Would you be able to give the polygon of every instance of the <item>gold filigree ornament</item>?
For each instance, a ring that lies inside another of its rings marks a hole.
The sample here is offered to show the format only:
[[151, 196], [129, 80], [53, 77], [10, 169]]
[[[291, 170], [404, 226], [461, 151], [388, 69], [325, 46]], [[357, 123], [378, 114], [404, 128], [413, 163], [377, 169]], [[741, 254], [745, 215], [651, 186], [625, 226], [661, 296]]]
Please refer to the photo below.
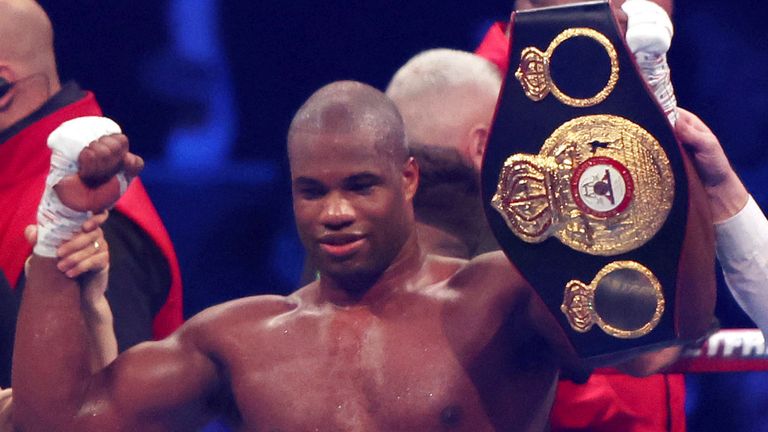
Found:
[[[588, 28], [569, 28], [557, 35], [549, 45], [545, 53], [534, 47], [527, 47], [522, 51], [520, 63], [515, 75], [528, 98], [537, 102], [542, 100], [551, 92], [558, 100], [567, 105], [575, 107], [587, 107], [596, 105], [605, 100], [615, 87], [619, 78], [619, 62], [617, 52], [607, 37], [595, 30]], [[611, 69], [608, 81], [602, 89], [593, 96], [588, 98], [575, 98], [564, 93], [556, 84], [551, 75], [550, 68], [551, 60], [557, 47], [565, 41], [575, 37], [588, 37], [599, 43], [605, 50], [610, 60]]]
[[659, 142], [642, 127], [622, 117], [611, 115], [592, 115], [575, 118], [558, 127], [545, 142], [538, 155], [516, 154], [509, 157], [503, 165], [491, 204], [501, 215], [512, 232], [523, 241], [530, 243], [540, 243], [553, 236], [572, 249], [592, 255], [609, 256], [627, 252], [640, 247], [654, 236], [665, 222], [671, 208], [674, 195], [674, 180], [669, 160]]
[[561, 310], [566, 316], [572, 328], [577, 332], [586, 333], [595, 323], [608, 334], [615, 337], [625, 339], [641, 337], [649, 333], [655, 328], [664, 312], [665, 302], [661, 285], [655, 276], [649, 269], [634, 261], [615, 261], [602, 268], [589, 285], [576, 280], [569, 281], [566, 286]]

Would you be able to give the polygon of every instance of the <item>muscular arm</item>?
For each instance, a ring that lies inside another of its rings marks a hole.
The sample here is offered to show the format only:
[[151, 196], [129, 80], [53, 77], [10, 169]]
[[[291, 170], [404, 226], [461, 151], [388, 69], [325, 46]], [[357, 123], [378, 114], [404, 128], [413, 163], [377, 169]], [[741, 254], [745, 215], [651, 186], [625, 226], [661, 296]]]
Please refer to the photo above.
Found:
[[[58, 266], [62, 262], [54, 256], [40, 256], [36, 251], [29, 263], [27, 282], [19, 313], [13, 368], [15, 419], [22, 430], [38, 431], [141, 430], [191, 430], [193, 425], [202, 423], [207, 414], [203, 408], [206, 400], [219, 386], [219, 372], [216, 365], [200, 347], [201, 336], [196, 324], [191, 324], [166, 341], [138, 346], [120, 356], [107, 367], [93, 373], [91, 361], [95, 346], [88, 329], [90, 311], [83, 307], [84, 294], [81, 280], [69, 278]], [[97, 155], [96, 159], [80, 158], [79, 180], [72, 183], [58, 181], [56, 192], [64, 206], [70, 206], [74, 202], [85, 202], [83, 210], [99, 210], [116, 201], [117, 197], [103, 192], [111, 180], [104, 176], [114, 176], [115, 166], [122, 166], [129, 175], [137, 166], [136, 161], [126, 157], [127, 147], [125, 137], [111, 135], [98, 140], [89, 146]], [[83, 201], [70, 201], [68, 192], [84, 186], [95, 190]]]
[[[92, 348], [91, 371], [97, 371], [110, 363], [117, 355], [117, 343], [113, 327], [113, 316], [105, 295], [109, 270], [109, 246], [100, 227], [108, 217], [108, 212], [102, 212], [87, 220], [83, 226], [82, 231], [66, 242], [57, 251], [57, 268], [71, 278], [82, 277], [81, 306]], [[31, 224], [25, 231], [26, 238], [32, 245], [36, 243], [37, 227]], [[30, 270], [26, 265], [25, 274]]]
[[526, 337], [536, 335], [546, 342], [549, 352], [541, 354], [573, 373], [580, 372], [576, 356], [559, 324], [539, 296], [502, 252], [497, 251], [484, 254], [472, 259], [465, 269], [454, 278], [454, 284], [465, 284], [472, 293], [468, 297], [472, 305], [471, 309], [476, 315], [481, 311], [490, 311], [492, 316], [497, 314], [499, 320], [515, 323], [516, 333], [515, 338]]
[[33, 256], [30, 263], [27, 287], [23, 297], [17, 330], [13, 373], [15, 414], [17, 423], [25, 430], [97, 431], [108, 430], [141, 430], [161, 426], [172, 429], [203, 423], [207, 414], [204, 408], [206, 398], [213, 394], [219, 384], [217, 366], [197, 347], [194, 324], [167, 341], [142, 344], [122, 354], [106, 368], [92, 375], [90, 367], [91, 347], [85, 319], [80, 308], [81, 297], [79, 282], [68, 278], [56, 268], [56, 259]]

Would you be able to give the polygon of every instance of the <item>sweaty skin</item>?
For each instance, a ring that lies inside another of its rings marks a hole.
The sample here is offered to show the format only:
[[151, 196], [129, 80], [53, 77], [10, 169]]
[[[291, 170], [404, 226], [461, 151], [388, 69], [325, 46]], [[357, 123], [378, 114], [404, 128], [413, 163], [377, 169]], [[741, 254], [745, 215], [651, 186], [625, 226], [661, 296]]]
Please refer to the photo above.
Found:
[[[297, 227], [305, 246], [320, 270], [320, 278], [289, 296], [257, 296], [226, 303], [199, 313], [168, 339], [132, 347], [95, 375], [87, 368], [88, 348], [82, 316], [77, 314], [81, 288], [56, 270], [52, 259], [32, 257], [28, 285], [21, 309], [14, 363], [18, 423], [26, 431], [189, 431], [218, 414], [225, 415], [237, 431], [545, 431], [559, 369], [565, 361], [558, 326], [526, 283], [500, 252], [465, 261], [424, 254], [417, 243], [411, 202], [418, 183], [418, 167], [407, 155], [401, 121], [392, 103], [374, 89], [359, 83], [339, 82], [321, 89], [300, 109], [289, 133], [289, 151]], [[81, 175], [95, 162], [81, 159]], [[126, 164], [122, 154], [113, 163]], [[115, 140], [100, 143], [111, 147]]]
[[[81, 232], [65, 243], [57, 250], [58, 262], [57, 267], [69, 277], [73, 278], [85, 275], [83, 281], [83, 299], [81, 306], [93, 349], [90, 364], [92, 370], [97, 371], [101, 369], [117, 356], [117, 344], [113, 329], [113, 317], [104, 294], [107, 288], [109, 261], [108, 245], [100, 228], [107, 216], [106, 212], [96, 215], [86, 221]], [[10, 432], [14, 430], [12, 419], [13, 409], [12, 388], [0, 389], [0, 432]], [[25, 236], [32, 245], [36, 242], [37, 230], [35, 225], [30, 225], [25, 232]], [[93, 248], [94, 242], [99, 242], [100, 249]]]

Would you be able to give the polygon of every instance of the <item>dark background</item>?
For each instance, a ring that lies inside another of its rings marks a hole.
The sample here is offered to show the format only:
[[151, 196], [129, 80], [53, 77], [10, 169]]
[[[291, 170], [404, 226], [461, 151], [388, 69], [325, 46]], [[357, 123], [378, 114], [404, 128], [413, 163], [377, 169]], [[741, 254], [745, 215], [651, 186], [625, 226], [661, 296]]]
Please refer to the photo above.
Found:
[[[512, 1], [467, 2], [329, 1], [323, 2], [295, 1], [187, 0], [165, 1], [131, 0], [85, 0], [41, 1], [53, 20], [62, 79], [75, 79], [84, 87], [94, 91], [107, 114], [118, 121], [131, 138], [133, 149], [147, 160], [144, 180], [177, 248], [184, 278], [186, 315], [191, 315], [209, 305], [240, 296], [264, 292], [288, 293], [296, 287], [303, 254], [293, 228], [284, 144], [287, 127], [294, 112], [313, 91], [332, 81], [352, 78], [383, 89], [394, 71], [415, 53], [427, 48], [444, 47], [473, 50], [492, 21], [508, 18]], [[678, 0], [675, 12], [676, 36], [669, 56], [679, 104], [699, 114], [717, 133], [738, 172], [762, 208], [768, 207], [768, 155], [765, 142], [768, 132], [768, 37], [764, 31], [768, 13], [760, 1]], [[768, 431], [761, 412], [768, 401], [766, 373], [689, 376], [689, 431]], [[726, 327], [746, 327], [752, 325], [722, 289], [717, 313]]]

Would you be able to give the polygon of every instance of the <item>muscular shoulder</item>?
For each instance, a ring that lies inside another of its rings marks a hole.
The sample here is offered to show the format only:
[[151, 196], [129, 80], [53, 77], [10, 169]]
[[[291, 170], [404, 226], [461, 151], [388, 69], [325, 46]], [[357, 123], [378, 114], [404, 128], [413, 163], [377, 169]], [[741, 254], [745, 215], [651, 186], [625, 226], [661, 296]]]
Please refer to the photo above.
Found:
[[[503, 253], [498, 251], [483, 254], [465, 263], [448, 282], [448, 288], [459, 294], [458, 310], [463, 313], [462, 324], [482, 318], [482, 324], [476, 328], [503, 328], [503, 333], [507, 338], [507, 347], [517, 366], [528, 363], [533, 364], [552, 361], [563, 356], [565, 345], [558, 324], [530, 285]], [[538, 349], [531, 351], [532, 344], [541, 344]]]
[[235, 300], [217, 305], [204, 310], [193, 317], [182, 327], [182, 333], [191, 334], [196, 338], [204, 340], [209, 339], [220, 339], [228, 334], [238, 333], [244, 330], [252, 331], [261, 328], [271, 320], [294, 311], [301, 305], [295, 298], [275, 295], [260, 295]]
[[519, 323], [523, 324], [533, 318], [529, 312], [531, 301], [534, 297], [532, 288], [502, 252], [491, 252], [474, 258], [462, 264], [452, 276], [442, 285], [453, 294], [453, 298], [457, 299], [461, 309], [470, 314], [478, 314], [503, 320], [510, 318]]
[[450, 282], [453, 287], [463, 289], [481, 289], [485, 291], [492, 290], [509, 293], [529, 291], [530, 287], [517, 269], [501, 251], [495, 251], [480, 255], [464, 263], [454, 274]]
[[424, 265], [423, 274], [428, 276], [430, 280], [428, 281], [424, 281], [423, 285], [429, 285], [446, 280], [454, 276], [459, 271], [466, 266], [468, 262], [466, 259], [449, 257], [431, 254], [427, 256]]

